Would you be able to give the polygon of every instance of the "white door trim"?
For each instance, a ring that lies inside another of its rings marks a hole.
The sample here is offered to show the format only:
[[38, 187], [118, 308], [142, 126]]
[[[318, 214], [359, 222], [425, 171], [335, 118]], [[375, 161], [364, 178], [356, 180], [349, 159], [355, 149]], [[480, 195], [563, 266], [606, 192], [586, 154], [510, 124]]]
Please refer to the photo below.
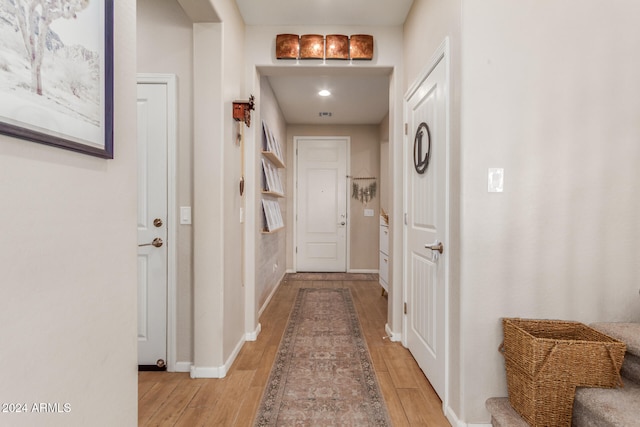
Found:
[[177, 310], [176, 306], [177, 298], [177, 209], [177, 116], [177, 76], [172, 74], [137, 73], [137, 84], [159, 84], [166, 85], [167, 89], [167, 189], [167, 305], [167, 370], [171, 372], [176, 371], [177, 355], [177, 342], [176, 329]]
[[[450, 225], [450, 163], [451, 157], [450, 153], [451, 137], [451, 105], [450, 42], [446, 37], [428, 61], [426, 66], [416, 78], [404, 96], [403, 105], [403, 117], [404, 123], [408, 123], [409, 111], [408, 101], [416, 92], [439, 63], [444, 60], [446, 79], [445, 87], [446, 95], [446, 104], [447, 118], [445, 127], [446, 149], [445, 215], [447, 219], [444, 231], [445, 239], [445, 244], [450, 244], [451, 240]], [[449, 321], [450, 305], [450, 263], [448, 262], [444, 265], [445, 311], [444, 315], [445, 343], [444, 357], [445, 371], [445, 389], [443, 399], [443, 408], [449, 408], [450, 380], [450, 325]], [[404, 167], [403, 182], [403, 200], [405, 216], [408, 211], [408, 192], [407, 173], [413, 170], [413, 165], [409, 165], [407, 161], [409, 151], [412, 147], [412, 135], [405, 135], [403, 147], [403, 163]], [[406, 263], [403, 262], [404, 278], [402, 286], [402, 301], [406, 302], [408, 293]], [[407, 315], [402, 315], [402, 343], [407, 348]], [[407, 224], [405, 223], [403, 229], [403, 252], [407, 254], [406, 246], [407, 242]]]
[[[344, 139], [347, 145], [346, 156], [346, 174], [348, 177], [351, 173], [350, 170], [351, 136], [293, 136], [294, 147], [293, 176], [294, 177], [293, 202], [293, 255], [293, 272], [297, 272], [297, 255], [296, 251], [297, 241], [297, 217], [298, 213], [297, 209], [298, 187], [297, 182], [298, 172], [297, 168], [298, 158], [298, 145], [299, 141], [308, 140], [321, 140]], [[348, 184], [346, 190], [346, 210], [347, 214], [346, 237], [346, 272], [351, 272], [350, 267], [350, 226], [351, 222], [350, 218], [351, 206], [350, 187]], [[348, 178], [345, 176], [345, 180]]]

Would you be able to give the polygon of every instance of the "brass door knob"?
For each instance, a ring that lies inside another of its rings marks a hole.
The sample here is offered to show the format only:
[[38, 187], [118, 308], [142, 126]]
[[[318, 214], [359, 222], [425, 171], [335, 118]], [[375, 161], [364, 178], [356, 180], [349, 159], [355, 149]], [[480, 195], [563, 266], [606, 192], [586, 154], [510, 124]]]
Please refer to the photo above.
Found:
[[436, 242], [434, 243], [425, 245], [425, 248], [428, 249], [435, 251], [437, 251], [441, 254], [443, 253], [444, 247], [442, 243], [436, 240]]
[[150, 243], [142, 244], [138, 245], [138, 247], [149, 246], [159, 247], [163, 246], [163, 240], [160, 238], [156, 238]]

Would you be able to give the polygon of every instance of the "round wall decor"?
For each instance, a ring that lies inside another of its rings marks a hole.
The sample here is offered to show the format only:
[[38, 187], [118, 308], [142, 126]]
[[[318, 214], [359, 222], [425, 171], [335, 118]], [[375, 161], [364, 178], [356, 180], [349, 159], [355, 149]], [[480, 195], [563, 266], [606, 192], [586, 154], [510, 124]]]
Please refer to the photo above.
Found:
[[[418, 127], [415, 135], [413, 151], [414, 163], [415, 170], [419, 174], [424, 174], [428, 168], [431, 151], [431, 140], [429, 126], [423, 121]], [[426, 141], [425, 143], [423, 140], [426, 134]], [[426, 143], [426, 151], [424, 145]]]

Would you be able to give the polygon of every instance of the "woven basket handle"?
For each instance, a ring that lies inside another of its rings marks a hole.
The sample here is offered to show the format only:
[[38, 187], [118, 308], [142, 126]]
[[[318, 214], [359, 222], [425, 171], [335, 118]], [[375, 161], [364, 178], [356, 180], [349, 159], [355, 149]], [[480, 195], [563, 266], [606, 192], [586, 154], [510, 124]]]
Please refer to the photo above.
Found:
[[499, 352], [504, 355], [505, 353], [504, 341], [499, 345], [498, 350]]
[[617, 377], [617, 385], [620, 387], [624, 387], [624, 384], [621, 377], [620, 372], [620, 371], [616, 365], [616, 362], [611, 350], [610, 346], [605, 346], [605, 347], [610, 358], [612, 363], [612, 367]]

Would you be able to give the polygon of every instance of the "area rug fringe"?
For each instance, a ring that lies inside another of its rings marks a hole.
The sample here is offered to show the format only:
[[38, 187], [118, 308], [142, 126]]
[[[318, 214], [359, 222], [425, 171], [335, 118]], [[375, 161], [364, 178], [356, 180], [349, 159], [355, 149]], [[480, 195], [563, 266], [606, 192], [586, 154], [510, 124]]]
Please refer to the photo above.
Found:
[[269, 378], [263, 396], [255, 422], [255, 426], [391, 426], [390, 418], [377, 381], [371, 360], [361, 329], [350, 290], [346, 288], [300, 288], [298, 293]]

